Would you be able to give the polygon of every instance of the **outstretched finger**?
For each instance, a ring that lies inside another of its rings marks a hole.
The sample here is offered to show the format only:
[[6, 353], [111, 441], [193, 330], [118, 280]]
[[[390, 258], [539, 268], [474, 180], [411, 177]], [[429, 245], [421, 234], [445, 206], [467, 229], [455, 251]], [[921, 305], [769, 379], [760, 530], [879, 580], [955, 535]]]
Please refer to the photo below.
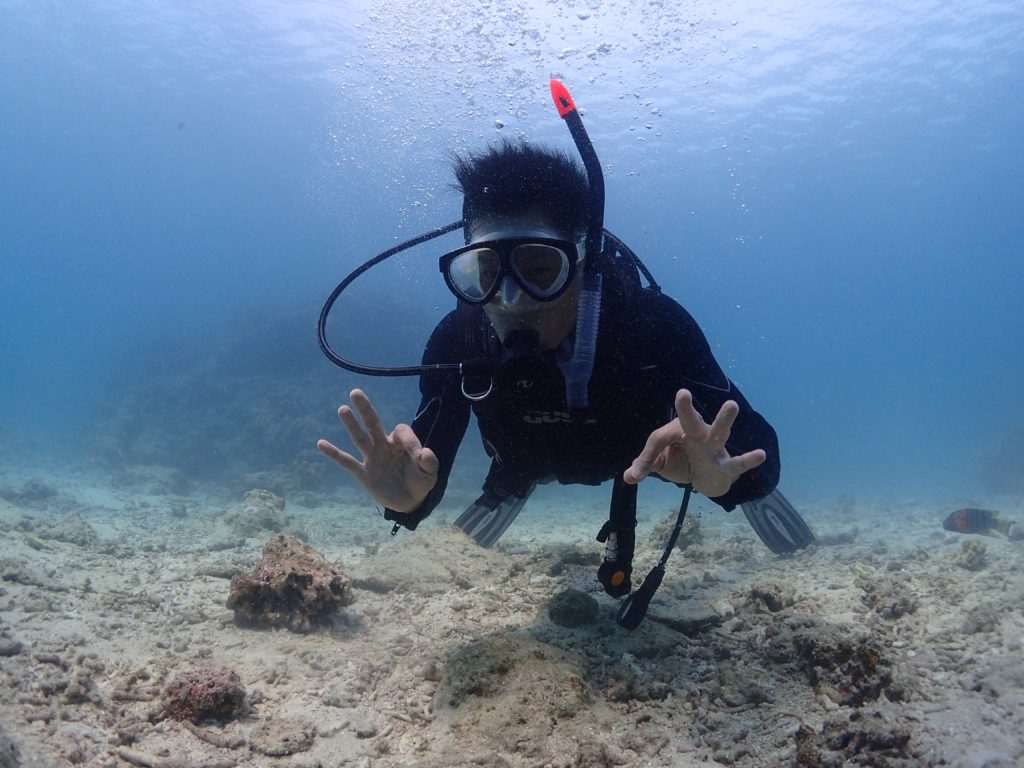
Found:
[[367, 396], [362, 390], [357, 388], [350, 393], [350, 399], [360, 415], [365, 429], [370, 438], [374, 443], [381, 444], [386, 440], [386, 435], [383, 429], [379, 415]]
[[368, 454], [372, 448], [372, 441], [369, 435], [355, 415], [350, 406], [344, 405], [339, 408], [338, 413], [341, 420], [351, 440], [364, 455]]
[[739, 411], [739, 406], [735, 401], [729, 400], [723, 404], [709, 430], [708, 435], [708, 440], [715, 451], [723, 449], [730, 435]]
[[686, 436], [699, 440], [706, 439], [709, 427], [700, 414], [693, 405], [692, 395], [687, 389], [682, 389], [677, 392], [675, 406], [680, 424]]
[[724, 462], [724, 465], [732, 476], [734, 480], [744, 473], [759, 466], [765, 462], [767, 457], [766, 452], [760, 449], [756, 449], [735, 457], [731, 457]]
[[623, 480], [630, 484], [636, 484], [640, 482], [653, 472], [661, 468], [658, 463], [662, 456], [665, 449], [682, 437], [676, 423], [672, 422], [652, 432], [640, 454], [636, 457], [631, 465], [623, 474]]
[[361, 463], [350, 454], [338, 448], [328, 441], [322, 439], [317, 442], [317, 449], [326, 456], [336, 462], [340, 466], [354, 475], [361, 473], [363, 468]]

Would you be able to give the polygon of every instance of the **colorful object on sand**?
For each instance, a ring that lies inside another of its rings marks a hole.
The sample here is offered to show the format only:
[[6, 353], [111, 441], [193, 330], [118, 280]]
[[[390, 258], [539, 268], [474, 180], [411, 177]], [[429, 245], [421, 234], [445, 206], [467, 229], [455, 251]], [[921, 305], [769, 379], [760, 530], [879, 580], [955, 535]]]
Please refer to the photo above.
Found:
[[1001, 517], [997, 511], [974, 508], [965, 508], [956, 511], [947, 516], [943, 523], [943, 529], [959, 533], [966, 534], [970, 533], [993, 536], [997, 531], [1012, 540], [1024, 538], [1024, 530], [1013, 520]]

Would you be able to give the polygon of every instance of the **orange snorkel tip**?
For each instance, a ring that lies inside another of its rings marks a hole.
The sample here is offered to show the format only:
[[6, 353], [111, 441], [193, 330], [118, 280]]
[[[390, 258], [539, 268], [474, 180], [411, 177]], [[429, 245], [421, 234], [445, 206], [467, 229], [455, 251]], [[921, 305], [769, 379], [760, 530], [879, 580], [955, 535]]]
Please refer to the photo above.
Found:
[[551, 94], [560, 117], [564, 119], [571, 113], [576, 111], [576, 107], [568, 90], [558, 79], [550, 78], [550, 85]]

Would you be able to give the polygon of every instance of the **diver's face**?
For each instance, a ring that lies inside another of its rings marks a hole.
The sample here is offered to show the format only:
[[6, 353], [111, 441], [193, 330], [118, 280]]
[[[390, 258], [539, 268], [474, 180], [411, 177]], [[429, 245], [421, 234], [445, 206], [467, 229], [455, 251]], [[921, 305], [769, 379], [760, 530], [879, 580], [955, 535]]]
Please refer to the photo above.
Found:
[[[563, 294], [551, 301], [540, 301], [528, 296], [511, 276], [506, 276], [493, 299], [483, 306], [485, 313], [501, 339], [506, 340], [511, 332], [518, 330], [531, 330], [538, 333], [541, 348], [554, 349], [569, 335], [575, 325], [582, 263], [578, 261], [578, 267], [572, 282]], [[495, 239], [533, 237], [574, 241], [572, 235], [556, 228], [541, 215], [525, 215], [520, 217], [481, 218], [473, 222], [469, 229], [469, 244]]]

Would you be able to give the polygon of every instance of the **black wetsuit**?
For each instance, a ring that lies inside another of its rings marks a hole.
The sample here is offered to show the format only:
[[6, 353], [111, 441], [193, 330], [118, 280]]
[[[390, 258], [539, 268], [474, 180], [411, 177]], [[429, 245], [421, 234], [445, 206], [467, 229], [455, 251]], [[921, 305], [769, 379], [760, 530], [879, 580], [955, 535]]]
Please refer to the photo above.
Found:
[[[462, 394], [458, 372], [424, 374], [420, 381], [422, 400], [412, 427], [421, 442], [435, 452], [440, 464], [437, 483], [419, 508], [405, 515], [387, 510], [384, 516], [412, 530], [441, 502], [458, 447], [467, 429], [471, 406], [476, 415], [485, 449], [493, 461], [483, 488], [501, 496], [525, 494], [534, 482], [551, 480], [596, 485], [624, 472], [643, 448], [650, 434], [675, 417], [674, 398], [680, 388], [690, 389], [696, 409], [710, 424], [726, 399], [736, 400], [740, 409], [726, 447], [732, 456], [761, 447], [768, 454], [765, 464], [740, 476], [727, 493], [712, 500], [729, 511], [742, 502], [767, 496], [778, 483], [780, 465], [777, 438], [773, 428], [751, 406], [720, 369], [703, 334], [691, 315], [672, 299], [649, 288], [621, 291], [609, 290], [607, 279], [602, 301], [596, 357], [589, 385], [589, 407], [575, 414], [567, 408], [564, 380], [550, 352], [551, 381], [540, 383], [522, 394], [497, 389], [480, 402], [472, 402]], [[423, 355], [424, 364], [460, 361], [500, 354], [500, 344], [481, 308], [461, 305], [437, 324]]]

